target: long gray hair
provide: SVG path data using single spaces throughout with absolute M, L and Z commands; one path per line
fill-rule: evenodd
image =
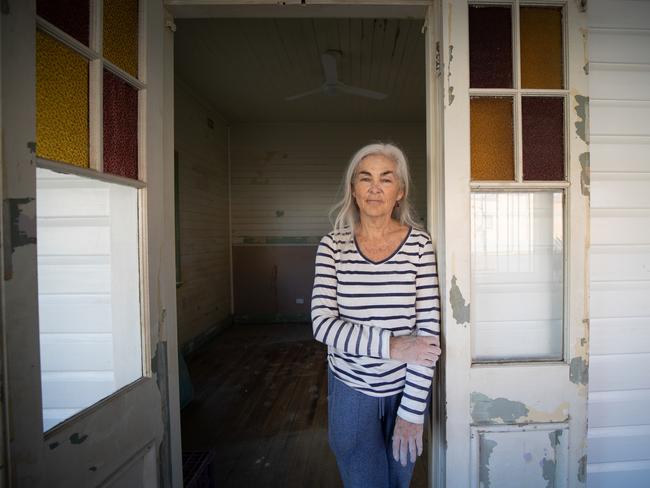
M 407 160 L 401 149 L 392 143 L 376 142 L 365 146 L 358 150 L 351 159 L 344 176 L 341 189 L 342 197 L 330 212 L 330 220 L 333 216 L 333 229 L 337 232 L 350 231 L 350 241 L 353 237 L 356 225 L 360 218 L 359 209 L 352 195 L 352 185 L 360 162 L 366 157 L 373 155 L 380 155 L 396 162 L 396 173 L 400 183 L 400 187 L 404 194 L 398 206 L 393 209 L 392 217 L 401 223 L 418 229 L 422 228 L 416 218 L 415 212 L 410 202 L 409 191 L 411 184 Z

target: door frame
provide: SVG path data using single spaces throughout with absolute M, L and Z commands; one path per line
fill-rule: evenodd
M 438 262 L 442 264 L 444 253 L 444 206 L 444 197 L 441 190 L 443 164 L 443 93 L 442 18 L 442 0 L 307 0 L 306 5 L 300 0 L 289 0 L 280 5 L 274 0 L 257 0 L 252 2 L 244 0 L 165 0 L 165 6 L 171 17 L 178 18 L 245 17 L 304 17 L 308 18 L 329 17 L 414 17 L 422 19 L 425 33 L 426 115 L 427 226 L 437 250 Z M 444 405 L 444 375 L 443 358 L 441 358 L 433 383 L 431 411 L 426 429 L 429 442 L 428 475 L 430 487 L 443 487 L 445 478 Z M 173 63 L 173 47 L 165 52 L 165 65 Z M 441 304 L 443 300 L 444 283 L 440 282 Z

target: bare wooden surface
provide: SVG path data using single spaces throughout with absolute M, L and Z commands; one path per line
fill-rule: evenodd
M 184 450 L 214 448 L 216 453 L 216 478 L 218 487 L 342 487 L 337 467 L 327 439 L 327 388 L 326 347 L 312 339 L 310 325 L 243 325 L 229 328 L 190 359 L 188 364 L 195 391 L 194 399 L 182 412 L 182 437 Z M 417 462 L 411 488 L 426 487 L 426 451 Z

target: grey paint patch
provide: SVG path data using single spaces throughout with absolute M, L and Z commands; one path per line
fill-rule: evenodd
M 547 481 L 546 488 L 555 488 L 556 466 L 556 461 L 545 457 L 540 461 L 542 472 L 543 479 Z
M 505 423 L 514 423 L 519 419 L 523 417 L 527 417 L 529 410 L 524 403 L 510 400 L 502 397 L 493 399 L 482 393 L 478 392 L 472 392 L 470 397 L 471 413 L 472 418 L 475 423 L 492 423 L 499 420 Z
M 10 224 L 11 252 L 13 253 L 16 248 L 30 244 L 36 244 L 36 223 L 35 218 L 24 215 L 24 207 L 33 203 L 35 198 L 14 198 L 5 200 L 5 204 L 8 206 L 9 220 Z
M 55 441 L 56 442 L 53 442 L 48 445 L 51 450 L 55 449 L 56 448 L 60 445 L 60 443 Z
M 576 95 L 575 97 L 576 105 L 575 109 L 576 113 L 580 120 L 575 122 L 576 132 L 579 137 L 585 142 L 587 142 L 588 125 L 589 103 L 589 98 L 581 95 Z
M 551 446 L 555 449 L 559 444 L 561 435 L 563 434 L 563 430 L 557 430 L 553 431 L 548 433 L 550 434 L 548 434 Z
M 581 483 L 585 483 L 586 481 L 587 458 L 587 457 L 588 456 L 584 455 L 579 459 L 578 464 L 578 472 L 577 477 L 579 482 Z
M 579 155 L 579 160 L 581 167 L 581 191 L 584 196 L 590 196 L 590 152 L 584 152 Z
M 450 302 L 452 309 L 452 313 L 454 318 L 458 324 L 469 324 L 470 316 L 470 305 L 465 300 L 457 284 L 457 278 L 452 275 L 452 285 L 450 291 Z
M 71 444 L 80 444 L 84 442 L 88 437 L 88 435 L 85 435 L 81 436 L 77 433 L 73 433 L 69 438 Z
M 490 488 L 490 475 L 489 460 L 495 447 L 497 446 L 497 442 L 493 440 L 485 439 L 481 447 L 479 457 L 479 485 L 484 488 Z
M 579 384 L 584 385 L 588 384 L 588 364 L 583 357 L 573 357 L 570 363 L 570 381 L 575 384 Z
M 454 46 L 450 44 L 449 47 L 448 71 L 447 75 L 448 81 L 448 105 L 451 106 L 456 96 L 453 94 L 454 88 L 450 83 L 451 73 L 451 66 L 453 58 L 453 50 Z

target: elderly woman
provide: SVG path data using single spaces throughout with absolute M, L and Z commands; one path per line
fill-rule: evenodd
M 345 488 L 408 487 L 416 458 L 422 453 L 423 426 L 434 367 L 439 355 L 439 302 L 436 263 L 431 237 L 416 224 L 409 201 L 409 174 L 406 160 L 401 150 L 394 145 L 377 143 L 363 147 L 351 159 L 344 180 L 344 197 L 336 208 L 338 212 L 333 231 L 322 238 L 317 251 L 312 302 L 313 333 L 316 340 L 328 345 L 328 398 L 329 442 L 336 458 Z

